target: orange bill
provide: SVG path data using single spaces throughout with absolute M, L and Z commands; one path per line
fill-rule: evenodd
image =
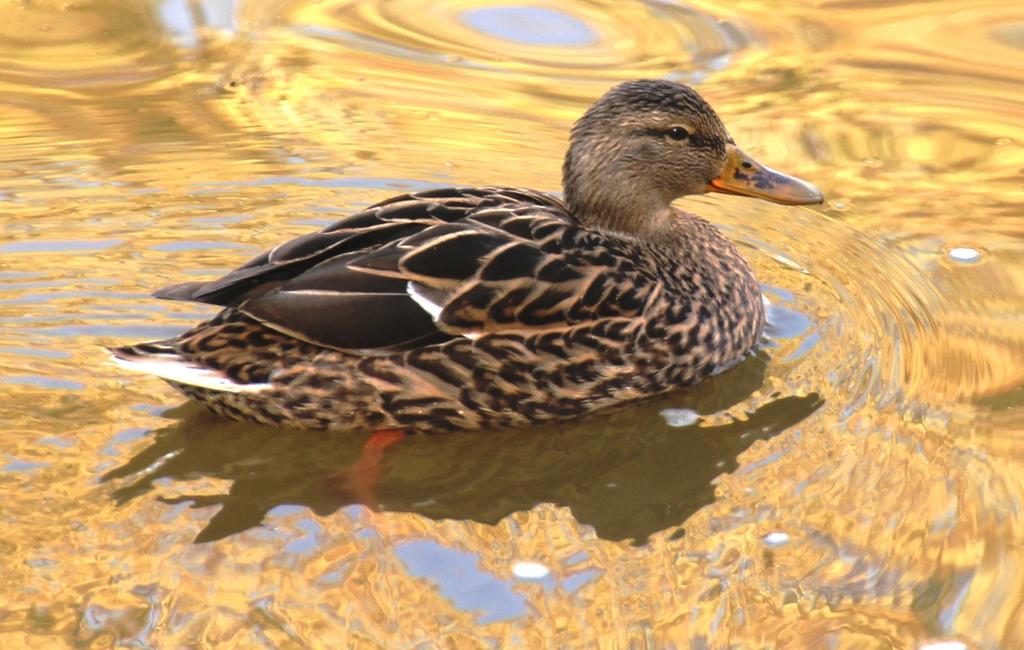
M 823 195 L 818 188 L 800 179 L 780 173 L 760 164 L 734 145 L 729 145 L 727 163 L 721 175 L 709 182 L 708 191 L 747 196 L 790 205 L 818 204 L 823 202 Z

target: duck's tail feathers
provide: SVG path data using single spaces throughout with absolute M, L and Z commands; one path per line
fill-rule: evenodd
M 111 356 L 110 361 L 124 369 L 153 375 L 170 382 L 223 392 L 238 393 L 259 392 L 271 388 L 270 383 L 240 383 L 219 370 L 194 364 L 180 355 L 174 346 L 166 342 L 148 342 L 134 345 L 110 348 Z

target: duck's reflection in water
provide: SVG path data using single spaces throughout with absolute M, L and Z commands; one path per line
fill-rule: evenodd
M 493 525 L 508 515 L 546 501 L 570 508 L 578 522 L 592 526 L 602 539 L 644 541 L 650 534 L 677 526 L 714 498 L 713 478 L 737 468 L 737 456 L 756 441 L 773 437 L 812 414 L 823 403 L 818 395 L 780 396 L 725 424 L 670 427 L 661 411 L 684 407 L 704 416 L 735 406 L 762 386 L 766 359 L 760 355 L 690 390 L 616 410 L 601 412 L 567 424 L 523 430 L 408 436 L 370 460 L 363 449 L 366 434 L 296 431 L 225 422 L 192 406 L 183 407 L 178 423 L 157 431 L 151 445 L 103 477 L 105 481 L 117 479 L 127 482 L 113 492 L 120 503 L 154 490 L 157 479 L 192 480 L 204 476 L 231 481 L 227 494 L 181 496 L 163 501 L 222 506 L 196 538 L 197 543 L 216 540 L 261 524 L 269 510 L 284 504 L 304 505 L 322 517 L 350 504 L 362 503 L 379 510 L 413 512 L 435 519 L 468 519 Z

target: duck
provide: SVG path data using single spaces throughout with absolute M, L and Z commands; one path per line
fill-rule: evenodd
M 219 313 L 175 337 L 111 348 L 112 360 L 121 367 L 154 375 L 222 417 L 287 428 L 420 432 L 514 428 L 565 419 L 690 386 L 744 358 L 756 347 L 765 327 L 761 289 L 749 264 L 714 224 L 672 205 L 680 197 L 716 191 L 790 205 L 821 204 L 824 196 L 814 185 L 763 166 L 739 149 L 714 110 L 692 87 L 662 79 L 641 79 L 617 84 L 597 100 L 572 127 L 562 170 L 562 197 L 539 191 L 498 186 L 431 189 L 394 196 L 311 233 L 283 242 L 218 279 L 177 284 L 155 292 L 155 298 L 220 305 Z

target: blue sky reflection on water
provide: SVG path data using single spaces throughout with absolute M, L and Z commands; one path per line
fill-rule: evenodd
M 481 611 L 478 622 L 482 624 L 518 618 L 528 613 L 525 597 L 511 590 L 512 581 L 504 581 L 491 574 L 480 569 L 480 559 L 476 554 L 447 547 L 432 540 L 412 540 L 395 545 L 394 553 L 404 564 L 409 574 L 435 582 L 442 595 L 450 600 L 458 608 L 465 611 Z
M 565 13 L 545 8 L 521 6 L 505 6 L 480 8 L 464 12 L 462 16 L 463 22 L 473 29 L 487 35 L 527 45 L 544 46 L 586 46 L 596 41 L 596 36 L 590 27 L 578 19 Z

